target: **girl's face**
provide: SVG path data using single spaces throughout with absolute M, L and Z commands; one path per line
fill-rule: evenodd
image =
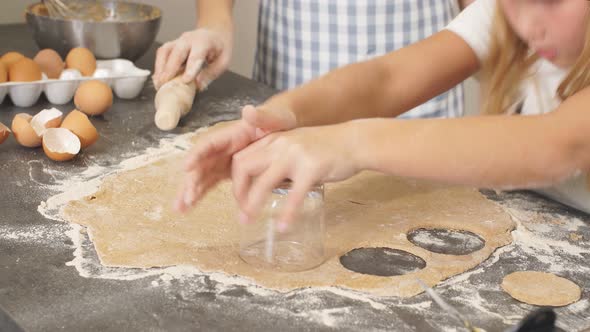
M 516 33 L 528 46 L 534 52 L 558 66 L 563 67 L 569 67 L 575 63 L 583 49 L 586 38 L 586 28 L 588 23 L 590 7 L 590 1 L 584 0 L 499 0 L 502 9 L 509 23 Z

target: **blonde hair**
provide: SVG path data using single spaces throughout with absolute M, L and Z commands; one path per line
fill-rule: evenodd
M 506 113 L 518 100 L 521 83 L 530 75 L 530 68 L 538 60 L 538 56 L 530 53 L 527 44 L 519 38 L 509 24 L 498 2 L 492 26 L 490 52 L 482 64 L 483 86 L 483 110 L 485 114 L 499 114 Z M 557 94 L 563 101 L 584 88 L 590 85 L 590 22 L 586 30 L 586 39 L 582 53 L 566 77 L 561 83 L 557 90 Z

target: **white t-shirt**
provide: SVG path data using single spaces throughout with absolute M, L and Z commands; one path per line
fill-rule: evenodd
M 540 59 L 531 68 L 533 74 L 529 79 L 525 80 L 520 88 L 522 106 L 521 115 L 535 115 L 554 111 L 562 101 L 557 95 L 557 89 L 569 71 L 558 67 L 544 59 Z M 491 27 L 496 6 L 496 0 L 477 0 L 455 18 L 446 28 L 460 36 L 473 50 L 481 61 L 486 58 L 489 51 L 491 35 Z M 579 174 L 555 186 L 537 191 L 556 200 L 586 212 L 590 214 L 590 192 L 586 185 L 586 174 Z

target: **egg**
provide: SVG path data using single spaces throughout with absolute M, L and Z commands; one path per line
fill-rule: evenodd
M 41 146 L 41 137 L 36 134 L 30 123 L 32 116 L 28 114 L 24 113 L 18 113 L 13 119 L 11 127 L 13 133 L 15 138 L 19 144 L 23 146 L 33 148 Z
M 8 71 L 8 75 L 9 81 L 14 82 L 28 82 L 37 81 L 42 79 L 42 73 L 41 69 L 37 63 L 31 59 L 27 58 L 22 58 L 15 63 L 10 66 Z
M 39 65 L 42 71 L 46 74 L 48 78 L 53 79 L 58 79 L 65 67 L 65 63 L 59 54 L 55 51 L 51 49 L 43 49 L 37 53 L 33 60 Z
M 65 128 L 51 128 L 46 130 L 42 142 L 43 150 L 49 158 L 55 161 L 65 161 L 73 159 L 79 152 L 81 148 L 81 143 L 77 136 L 69 130 Z
M 81 144 L 81 148 L 85 148 L 95 143 L 99 136 L 97 129 L 93 125 L 86 114 L 74 109 L 64 119 L 61 125 L 61 128 L 69 129 L 72 132 L 79 138 Z
M 4 63 L 7 68 L 7 69 L 13 64 L 25 57 L 24 55 L 18 52 L 6 52 L 0 59 L 0 61 Z
M 78 110 L 88 115 L 99 115 L 109 110 L 113 103 L 113 94 L 111 88 L 104 82 L 96 80 L 82 82 L 78 88 L 74 97 L 74 102 Z
M 7 81 L 8 79 L 8 72 L 6 67 L 4 63 L 0 61 L 0 83 L 3 83 Z
M 7 126 L 2 123 L 0 123 L 0 144 L 1 144 L 7 139 L 10 134 L 11 131 L 10 130 Z
M 71 50 L 66 57 L 66 67 L 79 70 L 83 76 L 92 76 L 96 68 L 96 59 L 92 52 L 86 48 L 79 47 Z

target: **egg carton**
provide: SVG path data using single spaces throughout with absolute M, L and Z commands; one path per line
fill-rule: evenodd
M 89 80 L 101 80 L 110 86 L 118 98 L 125 99 L 131 99 L 135 98 L 140 94 L 145 82 L 150 74 L 149 70 L 137 68 L 131 61 L 124 59 L 115 59 L 111 60 L 98 60 L 96 69 L 92 76 L 88 77 L 83 77 L 81 73 L 75 69 L 65 69 L 61 74 L 59 79 L 48 79 L 44 72 L 42 80 L 31 82 L 12 82 L 0 83 L 0 105 L 8 94 L 12 101 L 16 106 L 23 107 L 29 107 L 35 104 L 43 92 L 51 104 L 61 105 L 69 103 L 72 99 L 79 84 L 84 81 Z

